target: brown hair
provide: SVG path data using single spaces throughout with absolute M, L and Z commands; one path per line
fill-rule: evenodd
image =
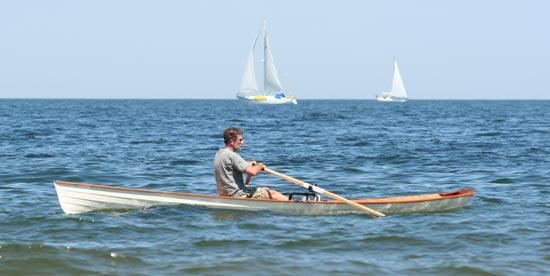
M 223 133 L 224 141 L 226 145 L 235 140 L 236 140 L 238 135 L 242 135 L 243 133 L 242 129 L 238 128 L 231 127 L 226 129 L 225 129 Z

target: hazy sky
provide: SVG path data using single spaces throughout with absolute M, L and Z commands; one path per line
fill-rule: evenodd
M 246 56 L 264 18 L 268 21 L 274 58 L 284 87 L 300 99 L 373 99 L 375 95 L 390 88 L 393 68 L 393 57 L 397 57 L 404 82 L 411 99 L 550 99 L 550 1 L 439 1 L 390 1 L 353 1 L 245 0 L 137 1 L 96 0 L 82 1 L 16 1 L 0 0 L 0 98 L 177 98 L 232 99 L 239 89 Z

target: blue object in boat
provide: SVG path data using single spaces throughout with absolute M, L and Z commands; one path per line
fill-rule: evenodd
M 279 99 L 284 98 L 286 97 L 284 93 L 282 92 L 277 93 L 275 94 L 275 98 Z

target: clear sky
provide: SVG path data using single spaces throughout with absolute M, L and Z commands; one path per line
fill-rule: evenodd
M 393 57 L 397 57 L 404 82 L 411 99 L 550 99 L 550 1 L 492 1 L 466 0 L 458 1 L 392 0 L 366 1 L 282 0 L 170 1 L 102 0 L 74 1 L 18 1 L 0 0 L 0 98 L 169 98 L 232 99 L 239 89 L 246 56 L 263 20 L 267 18 L 274 58 L 283 85 L 300 99 L 373 99 L 376 94 L 389 89 L 391 85 Z

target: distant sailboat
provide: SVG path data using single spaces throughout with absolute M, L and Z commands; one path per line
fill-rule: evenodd
M 377 95 L 376 98 L 378 101 L 393 102 L 405 102 L 408 98 L 406 90 L 403 83 L 397 63 L 396 58 L 394 61 L 394 72 L 391 91 L 389 92 L 384 92 L 380 95 Z
M 256 38 L 248 55 L 241 83 L 240 92 L 236 94 L 238 99 L 247 102 L 261 104 L 285 104 L 290 103 L 297 104 L 296 98 L 292 96 L 286 96 L 281 85 L 273 59 L 269 42 L 265 20 L 263 26 Z M 256 80 L 256 73 L 254 63 L 254 52 L 257 42 L 263 33 L 264 39 L 264 56 L 263 60 L 264 66 L 264 86 L 263 90 L 259 90 Z

